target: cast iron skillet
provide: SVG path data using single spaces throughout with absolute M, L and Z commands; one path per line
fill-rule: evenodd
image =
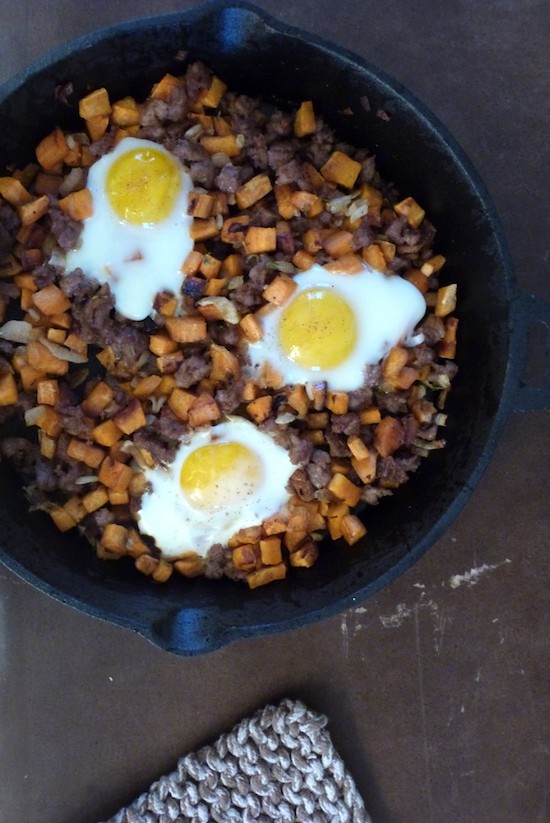
M 42 59 L 6 85 L 0 93 L 0 156 L 6 162 L 28 162 L 39 139 L 57 124 L 69 128 L 77 125 L 76 108 L 56 99 L 55 88 L 71 80 L 74 102 L 93 87 L 108 86 L 112 100 L 130 93 L 143 100 L 150 86 L 166 72 L 182 73 L 181 50 L 191 59 L 201 58 L 233 88 L 286 107 L 308 98 L 345 141 L 370 147 L 384 176 L 424 205 L 438 229 L 437 248 L 447 256 L 446 279 L 459 284 L 460 344 L 458 358 L 459 372 L 448 405 L 447 449 L 431 455 L 407 485 L 367 513 L 369 534 L 355 549 L 327 544 L 317 565 L 311 570 L 292 570 L 287 581 L 250 592 L 234 582 L 178 579 L 158 587 L 123 563 L 99 562 L 86 544 L 70 533 L 61 536 L 44 515 L 28 513 L 20 485 L 6 464 L 0 466 L 0 556 L 8 567 L 45 592 L 96 617 L 134 629 L 164 649 L 181 654 L 198 654 L 241 638 L 285 630 L 330 615 L 363 600 L 392 581 L 427 550 L 456 517 L 487 465 L 509 409 L 548 408 L 550 390 L 521 387 L 528 324 L 536 319 L 548 323 L 550 308 L 517 291 L 503 236 L 486 191 L 466 157 L 442 125 L 416 99 L 380 71 L 351 54 L 277 22 L 247 3 L 213 2 L 190 11 L 135 21 L 82 37 Z M 359 101 L 366 94 L 372 109 L 367 113 Z M 382 107 L 390 119 L 385 121 L 375 114 Z

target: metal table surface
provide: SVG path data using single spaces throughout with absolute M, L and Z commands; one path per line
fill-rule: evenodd
M 49 599 L 0 566 L 0 823 L 92 823 L 116 811 L 173 766 L 178 756 L 212 740 L 259 706 L 284 696 L 298 697 L 327 715 L 333 741 L 350 769 L 376 823 L 542 823 L 550 818 L 546 788 L 549 726 L 547 556 L 550 539 L 549 475 L 550 413 L 511 414 L 488 471 L 460 516 L 420 562 L 376 596 L 335 618 L 285 634 L 241 642 L 199 658 L 180 658 L 164 653 L 128 631 L 99 622 Z M 298 4 L 288 0 L 260 0 L 258 4 L 280 19 L 331 40 L 367 58 L 407 86 L 445 123 L 474 162 L 492 195 L 508 237 L 521 289 L 550 299 L 547 202 L 550 189 L 550 13 L 546 0 L 461 0 L 385 0 L 320 0 Z M 160 0 L 97 0 L 89 4 L 59 0 L 0 0 L 0 81 L 6 79 L 40 54 L 76 35 L 120 20 L 192 6 L 191 2 Z

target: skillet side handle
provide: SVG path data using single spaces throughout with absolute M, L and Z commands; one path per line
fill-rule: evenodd
M 176 655 L 193 656 L 205 654 L 221 648 L 237 640 L 243 633 L 239 631 L 237 627 L 227 624 L 220 615 L 216 616 L 196 608 L 184 608 L 162 618 L 153 624 L 147 634 L 148 638 L 156 645 Z
M 514 329 L 513 339 L 514 353 L 513 351 L 516 386 L 511 405 L 511 410 L 518 412 L 550 410 L 550 303 L 539 298 L 535 295 L 520 293 L 512 304 L 512 313 Z M 537 386 L 527 386 L 524 379 L 526 366 L 529 354 L 529 332 L 537 324 L 544 326 L 546 331 L 543 358 L 543 375 L 541 384 Z

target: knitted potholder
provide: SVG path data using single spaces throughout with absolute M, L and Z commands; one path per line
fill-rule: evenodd
M 121 810 L 105 823 L 264 823 L 370 823 L 363 801 L 334 746 L 326 729 L 327 718 L 310 710 L 302 702 L 285 699 L 277 706 L 269 705 L 235 726 L 231 732 L 218 738 L 216 742 L 180 759 L 174 772 L 162 777 L 128 807 Z

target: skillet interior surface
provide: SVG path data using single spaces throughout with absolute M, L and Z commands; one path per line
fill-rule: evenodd
M 265 17 L 246 4 L 213 4 L 188 12 L 137 21 L 85 37 L 45 58 L 6 86 L 0 101 L 0 155 L 6 163 L 28 162 L 39 139 L 57 124 L 69 128 L 77 126 L 76 108 L 55 99 L 56 86 L 71 81 L 73 102 L 92 88 L 106 85 L 112 97 L 134 94 L 140 100 L 164 72 L 182 73 L 181 50 L 186 50 L 188 60 L 202 59 L 234 89 L 287 108 L 309 99 L 342 139 L 372 149 L 383 177 L 394 182 L 403 196 L 411 194 L 424 206 L 438 230 L 435 249 L 447 257 L 444 282 L 458 282 L 460 331 L 457 375 L 448 404 L 447 448 L 430 456 L 405 487 L 366 513 L 368 536 L 354 548 L 327 543 L 314 569 L 292 571 L 285 582 L 251 592 L 229 581 L 177 580 L 156 587 L 126 564 L 98 561 L 87 545 L 70 533 L 61 536 L 43 515 L 28 512 L 23 493 L 7 465 L 0 465 L 0 485 L 11 492 L 0 497 L 1 557 L 11 568 L 45 591 L 96 616 L 136 629 L 163 647 L 179 653 L 198 653 L 241 637 L 286 629 L 335 612 L 376 592 L 420 557 L 458 514 L 490 458 L 508 409 L 510 390 L 511 303 L 514 285 L 501 232 L 486 192 L 466 158 L 442 126 L 410 94 L 373 67 L 344 52 Z M 364 94 L 370 99 L 370 112 L 360 104 Z M 381 107 L 389 118 L 376 116 Z

